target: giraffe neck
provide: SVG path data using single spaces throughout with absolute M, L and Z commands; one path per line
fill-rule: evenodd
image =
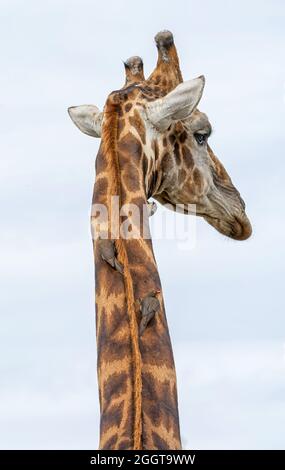
M 98 249 L 98 242 L 94 241 L 96 276 L 96 324 L 98 351 L 98 375 L 101 415 L 100 438 L 100 449 L 180 449 L 180 440 L 176 388 L 176 378 L 171 345 L 165 315 L 162 294 L 159 299 L 161 306 L 160 311 L 140 339 L 138 332 L 138 324 L 141 316 L 136 301 L 142 299 L 152 291 L 161 290 L 160 281 L 150 239 L 145 239 L 141 236 L 135 239 L 116 239 L 115 243 L 119 262 L 125 267 L 123 275 L 111 268 L 100 256 Z M 143 175 L 143 155 L 141 142 L 131 132 L 124 132 L 124 114 L 123 93 L 114 93 L 108 100 L 105 108 L 102 141 L 96 164 L 97 173 L 92 202 L 106 204 L 109 213 L 111 209 L 111 199 L 115 194 L 119 199 L 120 206 L 135 203 L 141 213 L 146 202 L 146 193 Z M 111 234 L 109 223 L 105 221 L 104 230 Z M 97 223 L 95 215 L 91 223 L 94 227 Z

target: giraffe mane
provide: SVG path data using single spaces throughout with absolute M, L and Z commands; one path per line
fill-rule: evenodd
M 123 239 L 120 236 L 115 242 L 119 261 L 124 267 L 124 282 L 130 329 L 130 334 L 132 345 L 133 360 L 134 400 L 134 428 L 133 445 L 134 449 L 140 449 L 142 444 L 142 425 L 141 421 L 142 403 L 142 367 L 138 339 L 138 328 L 136 320 L 135 302 L 132 278 L 128 266 L 128 259 Z M 118 114 L 113 103 L 107 100 L 102 133 L 103 151 L 106 157 L 110 172 L 113 173 L 113 194 L 119 195 L 120 202 L 122 198 L 120 169 L 119 162 L 117 144 Z

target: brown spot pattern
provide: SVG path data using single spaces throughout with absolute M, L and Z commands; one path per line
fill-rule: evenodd
M 140 137 L 142 143 L 145 144 L 146 142 L 146 134 L 145 125 L 138 111 L 136 110 L 135 109 L 133 116 L 130 116 L 129 121 L 131 126 L 135 128 L 137 131 Z

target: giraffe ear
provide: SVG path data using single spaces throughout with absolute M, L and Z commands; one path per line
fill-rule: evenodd
M 181 83 L 173 90 L 164 97 L 148 103 L 146 109 L 147 117 L 156 128 L 161 131 L 165 131 L 174 121 L 182 120 L 189 117 L 200 101 L 204 89 L 205 79 L 203 75 L 198 78 Z
M 72 120 L 77 127 L 84 133 L 90 136 L 97 137 L 101 137 L 101 129 L 103 114 L 96 106 L 92 105 L 83 105 L 79 106 L 68 107 L 68 112 Z

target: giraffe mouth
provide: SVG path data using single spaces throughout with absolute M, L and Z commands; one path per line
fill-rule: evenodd
M 203 218 L 211 225 L 222 234 L 232 239 L 242 241 L 247 239 L 251 236 L 252 232 L 252 228 L 250 222 L 248 218 L 245 213 L 239 217 L 233 217 L 231 220 L 227 220 L 216 218 L 203 214 Z
M 242 218 L 238 218 L 236 217 L 234 222 L 232 226 L 232 231 L 231 238 L 238 240 L 245 240 L 249 238 L 251 236 L 252 232 L 252 228 L 250 223 L 246 215 L 245 214 Z

